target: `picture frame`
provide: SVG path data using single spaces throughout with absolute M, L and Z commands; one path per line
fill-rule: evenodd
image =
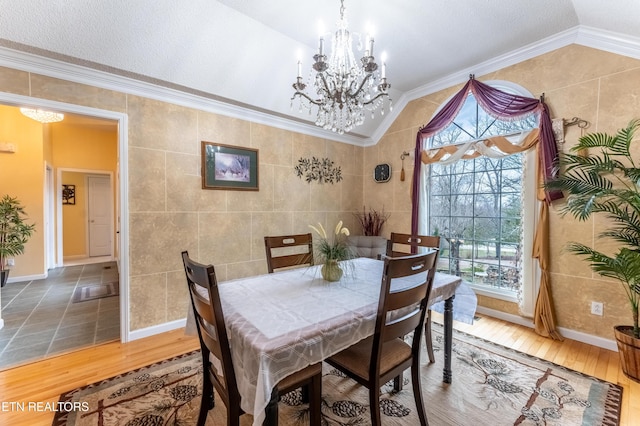
M 63 184 L 62 187 L 62 204 L 67 205 L 75 205 L 75 185 L 67 184 Z
M 221 144 L 211 142 L 201 141 L 201 161 L 202 189 L 259 191 L 259 185 L 258 165 L 259 156 L 258 149 L 253 149 L 244 147 Z

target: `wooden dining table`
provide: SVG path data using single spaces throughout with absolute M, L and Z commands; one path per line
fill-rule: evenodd
M 228 333 L 230 338 L 232 358 L 243 410 L 254 415 L 253 426 L 261 425 L 274 387 L 283 378 L 310 365 L 321 361 L 373 334 L 374 330 L 384 261 L 367 258 L 358 258 L 349 261 L 340 282 L 327 282 L 322 279 L 319 266 L 295 269 L 221 282 L 219 288 Z M 460 277 L 436 273 L 428 305 L 444 300 L 445 365 L 443 371 L 443 382 L 451 383 L 452 309 L 454 295 L 461 282 Z M 196 333 L 191 311 L 187 321 L 187 333 Z M 392 286 L 403 286 L 402 282 L 392 282 Z

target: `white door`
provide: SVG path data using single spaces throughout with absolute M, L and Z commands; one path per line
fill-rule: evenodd
M 107 176 L 88 176 L 88 219 L 89 257 L 112 255 L 111 249 L 112 227 L 112 202 L 110 178 Z

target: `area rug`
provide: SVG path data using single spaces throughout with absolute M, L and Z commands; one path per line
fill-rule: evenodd
M 75 289 L 72 298 L 72 302 L 75 303 L 107 297 L 116 296 L 119 294 L 119 281 L 100 284 L 98 284 L 79 286 Z
M 425 359 L 422 365 L 423 392 L 429 422 L 431 426 L 506 425 L 590 425 L 618 425 L 621 405 L 622 388 L 618 386 L 459 332 L 454 332 L 453 367 L 453 384 L 442 384 L 443 353 L 441 328 L 434 324 L 434 346 L 437 362 L 431 365 Z M 201 355 L 197 351 L 62 394 L 58 406 L 73 410 L 68 412 L 57 412 L 53 426 L 116 425 L 120 426 L 165 425 L 195 425 L 200 402 L 201 370 Z M 326 364 L 323 371 L 323 426 L 370 425 L 367 391 Z M 405 376 L 403 390 L 394 393 L 390 382 L 381 389 L 382 422 L 385 426 L 418 425 L 411 384 Z M 308 406 L 302 403 L 299 390 L 283 396 L 279 406 L 279 424 L 287 426 L 308 425 Z M 209 426 L 226 424 L 226 409 L 218 398 L 216 407 L 210 411 L 207 422 Z M 253 417 L 245 414 L 241 419 L 241 425 L 251 425 Z

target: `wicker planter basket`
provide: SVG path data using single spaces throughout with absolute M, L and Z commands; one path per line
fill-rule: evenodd
M 640 339 L 633 338 L 633 326 L 628 326 L 620 325 L 614 327 L 614 331 L 619 352 L 621 365 L 624 373 L 630 378 L 640 383 Z

